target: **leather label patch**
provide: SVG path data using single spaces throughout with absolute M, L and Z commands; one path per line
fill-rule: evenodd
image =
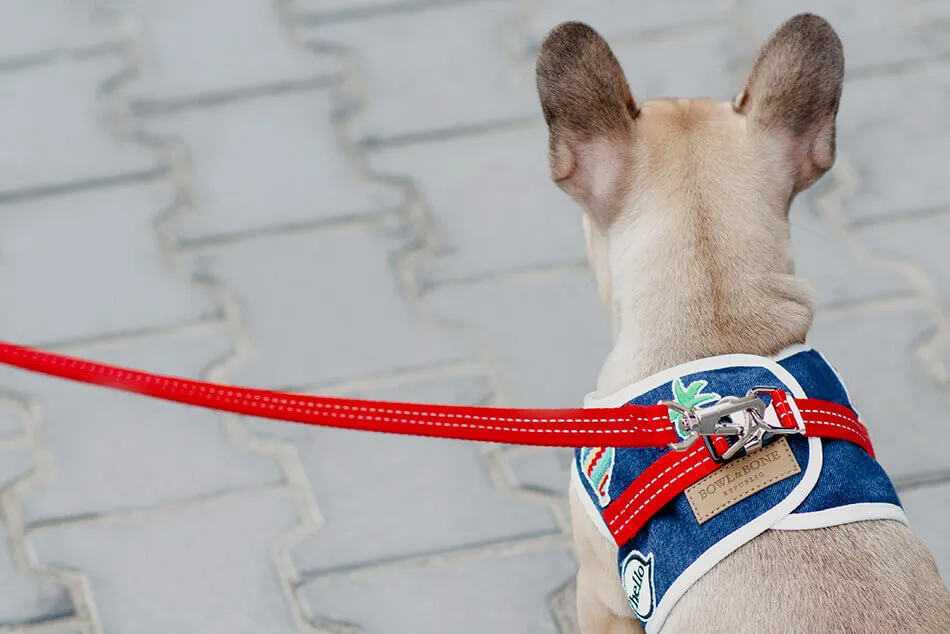
M 726 464 L 686 489 L 685 493 L 699 525 L 704 523 L 730 507 L 771 485 L 801 472 L 801 469 L 785 438 L 781 438 L 767 446 Z

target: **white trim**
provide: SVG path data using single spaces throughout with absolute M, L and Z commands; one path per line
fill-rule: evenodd
M 805 393 L 789 371 L 771 359 L 761 356 L 746 354 L 729 354 L 697 360 L 664 370 L 618 391 L 607 397 L 597 398 L 593 392 L 584 397 L 584 408 L 601 408 L 620 407 L 640 395 L 683 376 L 691 374 L 729 367 L 760 367 L 770 371 L 791 389 L 795 398 L 806 398 Z
M 614 538 L 607 526 L 600 511 L 595 507 L 594 503 L 583 484 L 577 465 L 577 459 L 572 460 L 571 477 L 575 482 L 576 494 L 579 498 L 582 506 L 593 523 L 601 534 L 612 544 L 616 543 Z
M 849 392 L 847 385 L 842 377 L 837 370 L 820 351 L 816 351 L 819 356 L 833 373 L 837 379 L 843 390 L 848 401 L 851 405 L 852 409 L 860 420 L 861 416 L 860 413 L 855 406 L 852 398 Z M 869 434 L 870 436 L 870 429 Z
M 854 522 L 874 520 L 893 520 L 909 526 L 908 520 L 903 510 L 899 506 L 888 503 L 857 503 L 818 511 L 802 513 L 793 513 L 772 526 L 771 530 L 809 530 L 840 525 Z
M 784 360 L 801 352 L 813 351 L 812 347 L 806 344 L 794 344 L 781 351 L 772 358 L 776 362 Z
M 706 551 L 680 574 L 667 590 L 645 628 L 646 634 L 655 634 L 660 631 L 665 620 L 677 602 L 693 584 L 727 556 L 765 531 L 790 513 L 802 503 L 817 483 L 821 471 L 822 457 L 821 440 L 817 438 L 809 438 L 809 461 L 802 479 L 784 500 L 751 522 L 739 528 L 719 541 Z M 795 389 L 791 384 L 787 384 L 789 388 Z

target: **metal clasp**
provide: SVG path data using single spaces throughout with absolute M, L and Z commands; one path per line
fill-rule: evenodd
M 773 436 L 804 433 L 801 424 L 793 429 L 771 424 L 765 418 L 767 407 L 760 395 L 776 392 L 779 388 L 767 387 L 754 387 L 744 397 L 728 396 L 709 406 L 697 408 L 687 408 L 674 401 L 661 401 L 662 404 L 682 415 L 681 425 L 686 434 L 684 440 L 668 445 L 674 450 L 683 451 L 692 446 L 698 438 L 702 438 L 714 461 L 725 462 L 759 449 Z M 735 438 L 721 454 L 712 440 L 716 437 Z

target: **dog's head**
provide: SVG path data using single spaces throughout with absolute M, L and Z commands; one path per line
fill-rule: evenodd
M 604 39 L 586 24 L 571 22 L 558 26 L 544 39 L 537 61 L 537 84 L 549 136 L 550 165 L 553 179 L 583 208 L 589 255 L 601 296 L 611 313 L 618 333 L 626 327 L 620 322 L 633 314 L 641 329 L 671 329 L 670 337 L 648 333 L 664 346 L 705 324 L 707 350 L 696 340 L 670 357 L 742 351 L 741 347 L 778 348 L 793 342 L 777 341 L 750 342 L 750 330 L 769 330 L 769 319 L 746 320 L 744 313 L 770 314 L 800 326 L 802 339 L 812 320 L 807 287 L 793 276 L 788 225 L 788 210 L 795 195 L 811 185 L 832 166 L 835 158 L 835 124 L 844 73 L 843 45 L 829 24 L 815 15 L 803 14 L 788 20 L 764 45 L 734 103 L 703 99 L 659 99 L 637 103 L 618 62 Z M 631 352 L 645 352 L 640 343 Z M 681 361 L 673 357 L 656 363 Z M 764 354 L 770 350 L 744 350 Z

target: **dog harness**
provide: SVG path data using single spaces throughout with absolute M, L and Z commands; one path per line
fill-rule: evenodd
M 874 457 L 866 430 L 847 424 L 855 415 L 847 390 L 832 366 L 815 350 L 797 346 L 774 358 L 745 355 L 727 355 L 699 360 L 661 372 L 606 398 L 587 397 L 584 408 L 666 404 L 680 442 L 668 448 L 630 448 L 588 447 L 576 450 L 573 474 L 586 493 L 581 501 L 599 530 L 619 546 L 618 564 L 621 580 L 633 613 L 644 623 L 647 634 L 658 632 L 676 601 L 705 573 L 732 552 L 766 530 L 805 530 L 879 518 L 908 523 L 893 485 Z M 804 436 L 805 420 L 819 418 L 831 433 Z M 768 433 L 750 434 L 747 422 Z M 696 482 L 696 473 L 709 473 Z M 682 482 L 694 482 L 684 490 Z

